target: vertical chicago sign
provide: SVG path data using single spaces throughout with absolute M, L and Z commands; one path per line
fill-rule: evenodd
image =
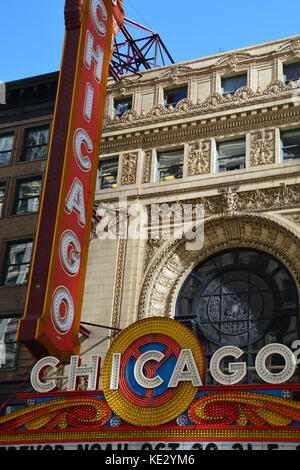
M 118 0 L 66 0 L 65 9 L 66 34 L 52 131 L 39 220 L 24 316 L 19 323 L 18 334 L 18 341 L 24 344 L 37 359 L 51 353 L 62 361 L 67 361 L 72 354 L 78 353 L 80 348 L 78 338 L 86 266 L 99 154 L 106 88 L 111 54 L 112 40 L 123 20 L 123 11 Z

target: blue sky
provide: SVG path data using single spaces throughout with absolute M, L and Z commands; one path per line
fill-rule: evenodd
M 158 32 L 176 63 L 188 60 L 230 50 L 300 34 L 300 0 L 290 0 L 285 8 L 283 0 L 253 0 L 249 2 L 216 0 L 212 1 L 194 0 L 124 0 L 125 16 Z M 9 81 L 59 70 L 61 58 L 64 34 L 64 0 L 0 0 L 0 81 Z

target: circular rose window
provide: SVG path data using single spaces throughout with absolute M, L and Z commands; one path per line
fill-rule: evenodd
M 214 350 L 216 346 L 233 345 L 243 348 L 248 346 L 248 351 L 255 352 L 256 346 L 262 347 L 265 342 L 279 342 L 290 341 L 294 338 L 298 339 L 298 299 L 296 285 L 291 275 L 282 263 L 271 255 L 258 250 L 241 248 L 228 250 L 215 254 L 194 268 L 185 281 L 180 291 L 177 302 L 176 318 L 194 329 L 201 342 L 206 348 L 208 353 Z

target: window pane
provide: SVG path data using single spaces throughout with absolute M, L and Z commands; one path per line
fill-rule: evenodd
M 1 218 L 3 207 L 5 194 L 5 190 L 6 184 L 2 182 L 1 184 L 0 182 L 0 216 Z
M 49 126 L 43 126 L 45 127 L 36 128 L 28 130 L 26 134 L 24 148 L 23 157 L 23 161 L 31 161 L 46 158 L 47 154 L 47 149 L 49 133 Z
M 8 249 L 6 265 L 4 275 L 3 284 L 8 285 L 23 284 L 27 282 L 30 267 L 30 263 L 32 250 L 33 241 L 26 241 L 9 245 Z
M 299 63 L 295 63 L 286 65 L 284 65 L 284 80 L 287 85 L 290 81 L 294 81 L 300 78 L 300 61 Z
M 41 178 L 38 178 L 30 180 L 22 181 L 19 184 L 16 202 L 16 213 L 19 214 L 29 212 L 37 212 L 39 207 L 39 199 L 41 191 Z
M 245 168 L 245 154 L 246 148 L 245 141 L 243 138 L 242 140 L 232 141 L 221 143 L 218 144 L 217 149 L 218 153 L 217 164 L 217 171 L 221 172 L 228 171 Z
M 185 98 L 187 98 L 187 86 L 183 86 L 185 87 L 181 87 L 164 91 L 164 105 L 167 106 L 176 106 L 177 103 L 181 100 Z
M 18 318 L 0 318 L 0 368 L 10 368 L 14 367 L 15 363 L 15 358 L 17 347 L 16 337 L 18 321 Z
M 128 98 L 117 100 L 114 101 L 114 116 L 120 116 L 126 111 L 132 108 L 132 98 L 130 97 Z
M 300 158 L 300 129 L 295 129 L 297 130 L 283 132 L 281 133 L 282 153 L 282 161 L 286 162 L 289 161 L 295 160 Z
M 0 166 L 5 165 L 7 165 L 10 161 L 12 148 L 13 144 L 13 140 L 14 136 L 13 133 L 12 133 L 4 135 L 0 135 Z
M 112 159 L 110 160 L 104 161 L 100 163 L 99 169 L 98 184 L 96 189 L 100 189 L 115 188 L 117 184 L 118 164 L 118 159 Z
M 167 181 L 182 178 L 183 174 L 183 169 L 184 149 L 177 149 L 175 150 L 167 151 L 158 153 L 158 181 Z
M 247 86 L 247 75 L 242 75 L 238 76 L 232 77 L 222 79 L 222 93 L 224 97 L 227 94 L 233 95 L 235 92 L 237 90 L 243 86 Z

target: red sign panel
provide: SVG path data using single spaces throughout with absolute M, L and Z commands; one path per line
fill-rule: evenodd
M 66 34 L 61 72 L 43 192 L 42 203 L 24 317 L 19 324 L 18 341 L 26 345 L 36 358 L 51 354 L 66 362 L 72 354 L 78 354 L 80 348 L 78 337 L 94 197 L 106 90 L 113 34 L 116 29 L 116 20 L 120 25 L 123 15 L 119 4 L 113 0 L 66 0 L 65 12 L 66 24 Z

